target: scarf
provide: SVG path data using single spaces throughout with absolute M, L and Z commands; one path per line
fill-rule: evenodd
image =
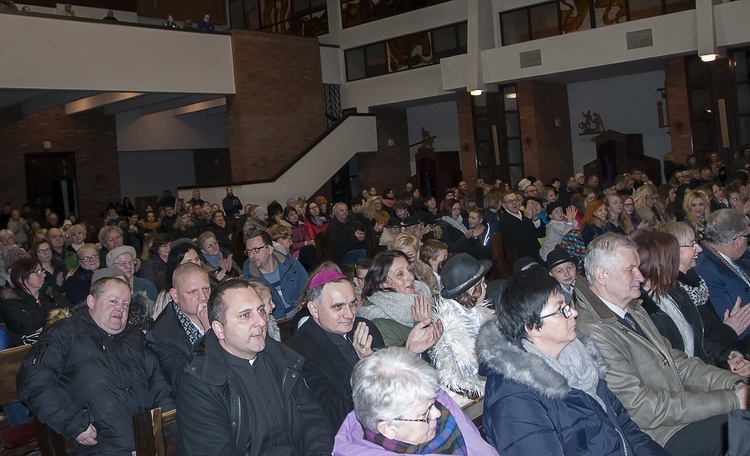
M 315 225 L 320 227 L 321 226 L 327 222 L 326 218 L 322 216 L 310 216 L 309 220 Z
M 703 305 L 708 301 L 709 293 L 707 285 L 703 279 L 695 273 L 691 274 L 691 270 L 686 274 L 680 273 L 678 277 L 678 285 L 684 290 L 685 290 L 695 306 L 699 306 Z M 694 280 L 692 284 L 688 283 L 693 277 L 690 276 L 694 274 L 697 279 L 697 285 Z
M 200 333 L 200 332 L 189 318 L 181 311 L 176 303 L 172 302 L 173 309 L 179 321 L 187 335 L 189 339 L 191 344 L 196 344 L 194 343 L 203 336 Z
M 388 451 L 401 454 L 447 454 L 467 456 L 467 450 L 463 436 L 455 420 L 448 409 L 436 401 L 434 404 L 441 414 L 437 420 L 436 435 L 431 441 L 416 445 L 389 439 L 379 433 L 374 432 L 368 429 L 363 426 L 365 440 L 379 445 Z
M 426 285 L 418 281 L 414 281 L 414 288 L 415 294 L 411 294 L 399 293 L 391 291 L 378 291 L 365 299 L 370 305 L 365 305 L 359 309 L 358 316 L 369 320 L 382 319 L 394 320 L 400 324 L 411 328 L 414 324 L 411 308 L 414 304 L 414 299 L 416 294 L 420 294 L 426 297 L 429 303 L 432 305 L 432 301 L 430 297 L 430 291 Z
M 600 397 L 596 394 L 596 390 L 599 380 L 599 374 L 598 369 L 591 355 L 580 340 L 575 339 L 564 348 L 558 357 L 558 359 L 554 359 L 526 339 L 522 339 L 523 348 L 529 353 L 540 357 L 556 372 L 563 376 L 571 388 L 581 390 L 597 401 L 604 410 L 608 410 L 606 405 Z
M 218 264 L 219 260 L 223 259 L 223 254 L 221 251 L 215 256 L 211 256 L 204 252 L 204 257 L 206 260 L 206 262 L 216 269 L 220 269 Z
M 464 226 L 462 216 L 459 215 L 458 219 L 455 219 L 450 216 L 443 216 L 442 219 L 445 222 L 449 225 L 460 231 L 461 233 L 465 233 L 468 229 Z
M 684 349 L 683 351 L 690 357 L 694 357 L 694 333 L 692 327 L 677 306 L 673 299 L 668 295 L 660 297 L 654 296 L 654 300 L 658 307 L 669 316 L 676 326 L 683 341 Z

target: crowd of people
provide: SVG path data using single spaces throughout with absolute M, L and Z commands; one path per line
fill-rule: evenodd
M 199 189 L 183 204 L 166 191 L 155 207 L 138 214 L 127 198 L 109 208 L 99 230 L 70 216 L 62 222 L 54 212 L 39 220 L 27 206 L 19 210 L 6 205 L 0 218 L 2 253 L 7 282 L 0 308 L 10 345 L 33 344 L 17 378 L 20 403 L 5 407 L 8 417 L 22 418 L 29 413 L 76 443 L 77 454 L 130 454 L 135 449 L 129 417 L 152 407 L 177 408 L 180 454 L 467 454 L 717 455 L 726 453 L 728 413 L 747 407 L 747 378 L 750 373 L 750 270 L 744 261 L 748 240 L 748 172 L 722 173 L 722 167 L 712 166 L 710 175 L 677 168 L 666 185 L 656 187 L 639 168 L 601 185 L 599 177 L 580 174 L 546 184 L 530 175 L 513 186 L 476 180 L 473 190 L 463 181 L 436 198 L 407 183 L 403 190 L 369 188 L 347 202 L 299 196 L 286 201 L 244 205 L 228 186 L 222 202 L 204 202 Z M 500 232 L 504 248 L 518 250 L 511 278 L 498 280 L 491 247 Z M 482 434 L 460 408 L 483 396 Z

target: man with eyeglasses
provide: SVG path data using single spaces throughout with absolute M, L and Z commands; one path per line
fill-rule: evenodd
M 186 263 L 177 267 L 173 274 L 173 287 L 169 290 L 170 302 L 160 314 L 146 335 L 147 343 L 157 356 L 166 376 L 175 387 L 178 380 L 192 359 L 194 345 L 210 328 L 207 312 L 207 304 L 211 291 L 211 286 L 207 272 L 200 266 L 194 263 Z
M 628 410 L 636 424 L 673 455 L 700 456 L 725 454 L 726 444 L 727 412 L 747 407 L 747 390 L 746 379 L 729 371 L 704 364 L 698 357 L 689 357 L 683 352 L 674 348 L 659 332 L 641 305 L 640 296 L 644 279 L 639 269 L 640 261 L 637 245 L 631 240 L 619 234 L 608 233 L 598 237 L 588 246 L 585 261 L 586 283 L 577 283 L 575 290 L 579 315 L 578 327 L 582 333 L 588 334 L 610 369 L 605 377 L 609 387 Z
M 70 276 L 66 278 L 64 286 L 66 296 L 71 303 L 76 304 L 83 302 L 89 293 L 94 272 L 99 268 L 100 261 L 99 256 L 99 250 L 95 244 L 87 243 L 80 247 L 76 253 L 79 265 Z
M 246 238 L 246 252 L 248 259 L 243 266 L 243 278 L 260 282 L 264 284 L 270 288 L 275 309 L 273 315 L 277 320 L 295 314 L 297 303 L 304 289 L 308 276 L 307 272 L 298 260 L 279 252 L 273 248 L 271 236 L 264 230 L 254 230 L 247 233 Z
M 107 267 L 106 258 L 108 253 L 116 248 L 124 245 L 124 238 L 122 229 L 118 226 L 105 226 L 99 230 L 98 238 L 101 246 L 100 251 L 100 267 Z
M 523 213 L 520 210 L 521 201 L 515 193 L 507 192 L 502 195 L 501 203 L 504 210 L 499 216 L 499 229 L 502 234 L 504 247 L 518 248 L 518 258 L 530 257 L 542 264 L 539 252 L 541 246 L 538 239 L 546 237 L 546 225 L 539 219 L 538 215 L 541 211 L 541 205 L 535 200 L 529 199 Z
M 135 249 L 130 246 L 120 246 L 110 251 L 106 256 L 106 266 L 121 271 L 127 279 L 132 291 L 133 295 L 140 294 L 155 302 L 157 298 L 158 294 L 155 286 L 149 281 L 135 276 L 136 264 L 135 260 L 136 256 Z
M 734 308 L 739 298 L 741 305 L 746 305 L 750 300 L 750 269 L 743 258 L 748 244 L 748 217 L 732 209 L 720 209 L 710 214 L 707 220 L 704 236 L 704 240 L 701 244 L 703 251 L 698 254 L 695 270 L 703 279 L 706 283 L 713 307 L 721 319 L 725 318 L 735 311 Z M 750 327 L 738 336 L 743 337 L 750 335 Z

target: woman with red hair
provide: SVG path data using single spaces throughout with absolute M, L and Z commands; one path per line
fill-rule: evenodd
M 585 244 L 587 245 L 596 237 L 607 232 L 611 231 L 610 224 L 608 220 L 609 214 L 608 208 L 604 202 L 600 200 L 593 200 L 586 206 L 586 210 L 583 218 L 582 229 L 582 237 Z

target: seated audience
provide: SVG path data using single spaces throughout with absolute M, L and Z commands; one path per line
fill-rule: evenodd
M 420 258 L 425 264 L 429 265 L 433 275 L 436 279 L 438 284 L 437 292 L 442 290 L 441 271 L 448 257 L 448 246 L 443 242 L 436 239 L 429 239 L 425 241 L 420 250 Z
M 509 192 L 502 195 L 502 205 L 504 209 L 499 218 L 499 225 L 503 238 L 503 246 L 513 248 L 517 248 L 519 257 L 530 257 L 541 262 L 539 255 L 540 245 L 538 239 L 546 236 L 546 228 L 537 215 L 541 210 L 541 205 L 533 200 L 525 207 L 523 213 L 520 210 L 521 201 L 515 193 Z
M 440 389 L 437 373 L 427 363 L 405 349 L 395 347 L 378 351 L 361 361 L 355 366 L 352 377 L 354 411 L 349 414 L 337 434 L 333 451 L 334 456 L 364 455 L 419 454 L 451 454 L 496 456 L 497 452 L 484 440 L 472 422 L 446 392 Z
M 653 185 L 642 183 L 634 193 L 633 198 L 638 219 L 642 222 L 647 222 L 649 226 L 656 227 L 660 226 L 664 222 L 668 221 L 663 204 L 659 200 L 658 190 Z M 634 222 L 634 226 L 637 226 Z
M 121 246 L 112 250 L 107 254 L 106 263 L 107 267 L 117 269 L 123 273 L 131 289 L 134 296 L 139 294 L 147 298 L 154 303 L 158 296 L 156 288 L 153 283 L 134 275 L 136 262 L 135 259 L 135 250 L 129 246 Z
M 393 250 L 397 250 L 402 252 L 407 256 L 409 263 L 409 271 L 415 275 L 416 279 L 422 282 L 429 287 L 432 295 L 439 293 L 439 285 L 430 267 L 420 259 L 421 242 L 413 235 L 409 233 L 402 233 L 395 237 L 392 244 Z
M 587 207 L 583 219 L 582 230 L 581 230 L 584 243 L 587 245 L 596 237 L 610 231 L 610 225 L 608 219 L 609 214 L 607 207 L 603 201 L 599 200 L 593 200 Z
M 95 244 L 85 244 L 77 250 L 76 254 L 78 258 L 79 266 L 72 270 L 65 282 L 64 287 L 65 293 L 68 301 L 74 304 L 82 303 L 88 295 L 90 290 L 93 274 L 99 267 L 100 263 L 99 256 L 99 250 Z
M 578 229 L 578 222 L 576 221 L 577 209 L 573 206 L 569 206 L 565 211 L 561 203 L 555 201 L 550 203 L 546 206 L 545 211 L 549 220 L 546 226 L 546 236 L 538 254 L 545 262 L 549 253 L 556 248 L 557 244 L 562 240 L 562 237 L 572 229 Z
M 554 249 L 548 256 L 546 263 L 548 272 L 560 285 L 561 291 L 568 302 L 575 303 L 575 287 L 578 259 L 567 251 L 565 248 Z
M 197 238 L 197 244 L 205 262 L 204 266 L 217 281 L 221 281 L 228 276 L 238 276 L 242 274 L 239 268 L 233 260 L 234 255 L 226 249 L 222 249 L 219 244 L 214 233 L 210 231 L 205 231 Z
M 150 282 L 159 290 L 164 288 L 165 277 L 170 248 L 171 236 L 167 234 L 157 234 L 154 238 L 152 243 L 148 250 L 150 255 L 147 260 L 143 262 L 142 266 L 139 273 L 139 277 Z
M 692 225 L 698 239 L 702 240 L 704 236 L 707 217 L 710 216 L 711 210 L 709 202 L 701 192 L 688 190 L 684 196 L 683 203 L 683 210 L 685 215 L 684 220 Z

